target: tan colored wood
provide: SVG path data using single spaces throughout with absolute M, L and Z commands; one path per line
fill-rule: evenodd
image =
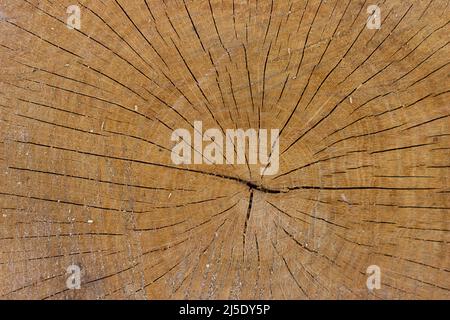
M 450 223 L 449 1 L 294 0 L 290 1 L 200 0 L 153 0 L 81 1 L 81 30 L 66 27 L 68 1 L 7 0 L 0 3 L 0 295 L 1 299 L 160 299 L 164 298 L 227 299 L 450 299 L 449 233 Z M 190 127 L 197 119 L 206 128 L 280 128 L 280 172 L 273 176 L 260 176 L 259 165 L 174 165 L 171 160 L 171 130 Z M 67 289 L 68 266 L 77 264 L 82 270 L 80 291 Z M 368 5 L 380 5 L 382 22 L 380 30 L 367 29 Z M 370 291 L 366 286 L 368 266 L 381 267 L 381 289 Z

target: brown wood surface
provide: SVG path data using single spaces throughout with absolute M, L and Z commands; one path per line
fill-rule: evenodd
M 449 0 L 327 0 L 221 0 L 115 0 L 69 1 L 1 0 L 0 7 L 0 297 L 4 299 L 194 299 L 425 299 L 450 298 L 449 255 L 450 205 Z M 171 160 L 171 130 L 190 127 L 198 119 L 205 128 L 280 128 L 280 172 L 273 176 L 260 176 L 259 165 L 174 165 Z M 366 287 L 367 267 L 374 264 L 381 268 L 381 289 L 371 291 Z M 68 30 L 66 8 L 73 3 L 81 8 L 81 30 Z M 67 289 L 67 267 L 74 264 L 82 268 L 81 290 Z M 379 4 L 382 17 L 381 30 L 367 29 L 368 5 Z

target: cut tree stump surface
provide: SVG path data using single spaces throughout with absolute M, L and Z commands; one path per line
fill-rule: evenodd
M 1 299 L 431 299 L 450 299 L 450 106 L 449 102 L 450 8 L 448 0 L 371 1 L 353 0 L 232 1 L 204 0 L 143 0 L 67 1 L 5 0 L 0 3 L 0 291 Z M 173 164 L 171 132 L 181 128 L 193 132 L 194 121 L 201 121 L 204 129 L 279 129 L 279 173 L 262 176 L 259 164 Z M 369 5 L 380 6 L 381 29 L 368 28 Z M 80 267 L 81 286 L 78 291 L 67 286 L 70 266 Z M 380 267 L 381 288 L 368 290 L 369 267 Z M 69 5 L 79 6 L 81 28 L 68 28 Z

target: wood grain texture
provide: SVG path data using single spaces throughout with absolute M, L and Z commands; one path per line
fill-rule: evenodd
M 449 299 L 450 164 L 449 43 L 449 0 L 325 0 L 164 0 L 65 1 L 7 0 L 0 2 L 0 298 L 4 299 L 391 299 Z M 261 176 L 257 165 L 174 165 L 171 160 L 171 132 L 179 127 L 191 130 L 194 121 L 201 120 L 205 128 L 280 128 L 280 172 L 273 176 Z M 68 290 L 66 268 L 74 263 L 82 269 L 81 290 Z M 383 25 L 378 31 L 366 28 L 368 5 L 379 4 Z M 66 7 L 75 4 L 81 7 L 81 30 L 68 30 Z M 381 289 L 368 291 L 366 268 L 372 264 L 381 268 Z

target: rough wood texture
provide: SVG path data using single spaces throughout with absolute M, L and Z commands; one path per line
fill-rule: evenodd
M 258 0 L 164 0 L 68 1 L 6 0 L 0 3 L 0 211 L 0 296 L 4 299 L 32 298 L 37 299 L 156 299 L 160 298 L 291 299 L 344 298 L 349 299 L 450 298 L 449 219 L 450 207 L 449 0 L 394 0 L 384 1 L 340 0 Z M 204 128 L 280 128 L 280 170 L 278 175 L 261 177 L 258 166 L 236 165 L 174 165 L 171 160 L 171 130 L 190 127 L 196 119 L 203 121 Z M 382 24 L 380 31 L 367 29 L 367 7 L 373 3 L 381 6 Z M 74 264 L 82 267 L 81 290 L 68 290 L 66 268 Z M 68 30 L 66 8 L 73 3 L 81 7 L 81 30 Z M 381 268 L 381 289 L 368 291 L 366 269 L 372 264 Z

